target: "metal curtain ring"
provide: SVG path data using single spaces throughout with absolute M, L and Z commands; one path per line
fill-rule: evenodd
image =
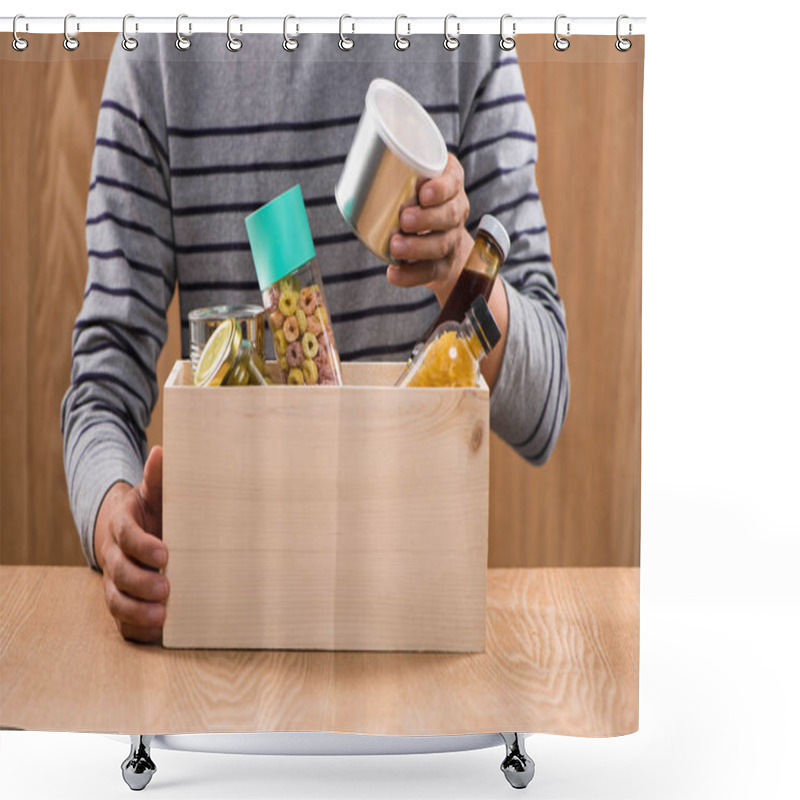
M 69 35 L 68 30 L 68 24 L 70 19 L 76 18 L 76 14 L 66 14 L 64 21 L 64 38 L 63 47 L 69 51 L 74 51 L 79 47 L 79 43 L 78 39 Z M 76 31 L 79 31 L 79 24 L 76 24 Z
M 127 36 L 127 21 L 134 18 L 133 14 L 128 14 L 123 17 L 122 28 L 122 38 L 121 45 L 123 49 L 129 52 L 135 50 L 138 46 L 138 41 L 136 38 Z M 138 30 L 138 23 L 135 28 Z
M 554 47 L 557 51 L 562 52 L 568 49 L 570 45 L 569 40 L 561 36 L 560 35 L 558 30 L 559 20 L 567 18 L 568 15 L 560 14 L 555 17 L 554 28 L 554 32 L 555 38 L 554 43 Z M 566 31 L 566 35 L 570 36 L 570 23 L 567 21 Z
M 353 48 L 354 44 L 354 40 L 344 35 L 343 30 L 343 24 L 345 19 L 353 19 L 349 14 L 343 14 L 339 20 L 339 34 L 340 38 L 338 44 L 339 48 L 344 51 L 347 51 Z M 352 32 L 355 32 L 355 26 L 352 22 Z
M 615 44 L 616 49 L 621 52 L 626 52 L 631 49 L 632 43 L 629 39 L 620 37 L 620 24 L 621 20 L 630 18 L 626 15 L 621 15 L 617 17 L 616 26 L 616 36 L 617 40 Z M 632 29 L 629 23 L 629 36 Z
M 293 15 L 288 15 L 284 18 L 283 33 L 284 40 L 282 45 L 285 50 L 289 52 L 296 50 L 299 45 L 298 39 L 289 36 L 287 27 L 288 25 L 288 21 L 296 19 Z M 296 31 L 300 30 L 296 25 Z
M 452 51 L 456 50 L 459 47 L 460 43 L 458 36 L 460 32 L 460 22 L 456 22 L 456 36 L 451 36 L 448 31 L 448 24 L 450 19 L 457 19 L 456 14 L 447 14 L 444 20 L 444 37 L 443 45 L 447 50 Z
M 410 45 L 410 40 L 407 38 L 399 36 L 399 23 L 400 19 L 407 19 L 406 15 L 402 14 L 395 17 L 395 38 L 394 47 L 399 51 L 405 51 Z M 410 23 L 407 23 L 407 35 L 410 35 Z
M 191 45 L 191 41 L 182 35 L 180 29 L 180 24 L 182 19 L 188 18 L 188 14 L 179 14 L 176 19 L 176 40 L 175 44 L 177 49 L 181 51 L 187 51 Z M 191 32 L 191 23 L 189 28 Z
M 512 21 L 512 36 L 509 37 L 504 35 L 504 28 L 505 20 L 512 18 L 512 14 L 505 14 L 501 16 L 500 23 L 500 38 L 499 47 L 505 51 L 509 51 L 514 49 L 516 45 L 513 36 L 516 32 L 516 23 Z
M 13 37 L 12 46 L 14 50 L 21 52 L 27 49 L 29 43 L 26 39 L 19 37 L 17 33 L 17 20 L 26 18 L 23 15 L 19 14 L 13 17 L 12 30 Z M 27 23 L 26 28 L 27 30 Z
M 231 32 L 231 24 L 234 19 L 239 19 L 238 15 L 232 15 L 228 17 L 227 26 L 227 38 L 226 47 L 231 52 L 237 52 L 242 49 L 243 44 L 242 40 L 234 37 Z M 242 29 L 240 25 L 240 32 Z

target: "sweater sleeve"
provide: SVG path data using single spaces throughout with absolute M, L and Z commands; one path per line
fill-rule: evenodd
M 135 54 L 115 47 L 110 61 L 98 119 L 87 208 L 86 230 L 88 272 L 83 303 L 73 330 L 71 382 L 61 405 L 64 463 L 71 507 L 87 562 L 97 569 L 93 540 L 96 516 L 107 491 L 119 480 L 134 485 L 140 481 L 147 452 L 146 431 L 158 394 L 156 362 L 167 336 L 166 311 L 174 291 L 175 273 L 167 143 L 161 72 L 157 57 L 158 37 L 143 37 Z
M 517 58 L 503 53 L 481 82 L 471 102 L 463 127 L 458 155 L 465 171 L 465 184 L 471 207 L 468 229 L 474 234 L 482 214 L 496 215 L 510 234 L 511 248 L 500 274 L 507 292 L 509 312 L 507 339 L 501 369 L 490 400 L 491 427 L 532 464 L 543 464 L 551 455 L 568 410 L 569 386 L 567 363 L 567 334 L 564 307 L 558 293 L 544 213 L 536 182 L 537 141 L 532 113 L 527 101 Z

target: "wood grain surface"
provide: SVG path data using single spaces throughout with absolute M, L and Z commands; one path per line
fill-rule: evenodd
M 614 37 L 574 36 L 567 52 L 555 51 L 552 36 L 517 36 L 517 50 L 528 99 L 534 114 L 538 141 L 537 181 L 546 216 L 558 289 L 566 307 L 571 394 L 567 420 L 552 457 L 544 468 L 530 467 L 496 436 L 492 437 L 490 465 L 490 565 L 499 567 L 567 565 L 638 565 L 640 549 L 642 116 L 644 37 L 632 37 L 633 47 L 624 54 L 614 48 Z
M 190 363 L 177 362 L 164 389 L 163 539 L 170 552 L 166 573 L 171 585 L 164 646 L 395 650 L 478 652 L 484 650 L 488 513 L 489 395 L 487 386 L 471 389 L 396 389 L 393 384 L 404 365 L 389 363 L 343 364 L 344 387 L 301 388 L 286 386 L 198 389 L 190 384 Z
M 23 54 L 12 50 L 10 34 L 1 34 L 0 39 L 0 292 L 0 562 L 10 564 L 84 564 L 79 539 L 72 519 L 64 474 L 59 405 L 70 382 L 72 329 L 83 299 L 87 270 L 85 231 L 86 208 L 98 111 L 111 48 L 120 42 L 117 34 L 92 34 L 81 37 L 81 48 L 69 54 L 63 47 L 63 35 L 29 35 L 30 46 Z M 158 363 L 159 386 L 180 354 L 177 292 L 168 313 L 171 336 Z M 161 402 L 159 398 L 148 433 L 150 443 L 161 443 Z
M 99 97 L 105 74 L 104 60 L 54 63 L 48 62 L 58 46 L 57 37 L 32 37 L 31 51 L 38 50 L 39 61 L 14 57 L 10 35 L 0 36 L 0 159 L 0 239 L 0 411 L 2 442 L 0 470 L 2 557 L 8 563 L 82 563 L 78 538 L 65 523 L 70 519 L 61 455 L 60 402 L 69 383 L 72 326 L 83 295 L 86 266 L 84 219 Z M 97 57 L 107 57 L 109 47 L 98 47 Z M 58 539 L 47 538 L 44 531 L 62 532 Z
M 0 624 L 0 726 L 24 729 L 151 734 L 264 731 L 326 731 L 394 735 L 449 735 L 516 730 L 586 736 L 616 736 L 638 729 L 639 572 L 637 568 L 490 570 L 487 585 L 487 650 L 483 654 L 357 653 L 293 651 L 178 651 L 123 641 L 105 607 L 101 576 L 85 568 L 51 567 L 1 567 L 0 600 L 4 612 Z
M 569 51 L 556 53 L 550 36 L 519 36 L 516 48 L 539 136 L 538 184 L 545 208 L 560 291 L 567 309 L 572 390 L 567 423 L 551 461 L 543 469 L 528 466 L 494 435 L 491 444 L 489 564 L 497 566 L 636 565 L 639 558 L 641 303 L 641 115 L 644 38 L 635 36 L 632 50 L 621 55 L 613 47 L 614 37 L 572 37 Z M 61 35 L 31 37 L 32 45 L 24 54 L 12 51 L 10 33 L 0 35 L 0 354 L 0 562 L 7 564 L 77 564 L 83 562 L 68 503 L 62 463 L 59 405 L 70 380 L 70 334 L 82 300 L 86 274 L 84 222 L 95 128 L 108 55 L 120 37 L 106 33 L 83 36 L 78 52 L 66 53 Z M 178 303 L 174 299 L 169 312 L 170 335 L 157 367 L 161 386 L 179 353 Z M 162 441 L 160 399 L 147 435 L 151 444 Z

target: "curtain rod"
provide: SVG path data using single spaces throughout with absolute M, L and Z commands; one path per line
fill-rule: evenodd
M 307 17 L 303 16 L 277 17 L 236 17 L 231 30 L 237 34 L 282 34 L 287 30 L 293 36 L 304 33 L 359 34 L 395 34 L 396 30 L 403 36 L 425 34 L 443 35 L 445 31 L 445 17 L 360 17 L 345 15 L 342 21 L 337 17 Z M 558 15 L 558 28 L 560 35 L 616 35 L 618 20 L 614 17 L 574 17 Z M 89 17 L 70 14 L 66 24 L 71 37 L 86 33 L 122 33 L 122 17 Z M 500 35 L 500 17 L 460 17 L 449 14 L 447 29 L 451 36 L 492 33 Z M 554 33 L 555 17 L 518 17 L 504 15 L 503 32 L 507 36 L 535 33 Z M 36 17 L 19 16 L 16 28 L 17 34 L 65 34 L 65 17 Z M 185 37 L 195 33 L 227 33 L 229 17 L 200 17 L 181 14 L 180 31 Z M 140 17 L 130 16 L 126 28 L 129 35 L 136 33 L 176 33 L 177 21 L 175 17 Z M 624 36 L 644 34 L 646 17 L 623 17 L 619 33 Z M 0 17 L 0 32 L 12 32 L 14 17 Z

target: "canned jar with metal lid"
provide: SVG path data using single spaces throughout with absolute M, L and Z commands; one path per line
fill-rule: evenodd
M 267 385 L 266 368 L 260 356 L 255 351 L 252 343 L 243 337 L 241 325 L 235 318 L 229 318 L 218 326 L 207 343 L 199 359 L 197 369 L 194 376 L 194 385 L 200 387 L 223 386 L 244 386 L 250 384 Z
M 200 357 L 210 337 L 220 324 L 232 317 L 236 319 L 240 324 L 244 338 L 252 343 L 254 350 L 262 360 L 265 359 L 265 322 L 264 309 L 256 305 L 219 305 L 194 309 L 189 312 L 188 318 L 190 333 L 190 353 L 193 376 L 196 371 Z
M 245 222 L 267 317 L 284 382 L 293 385 L 342 385 L 341 369 L 314 247 L 300 186 L 296 185 L 246 218 Z

